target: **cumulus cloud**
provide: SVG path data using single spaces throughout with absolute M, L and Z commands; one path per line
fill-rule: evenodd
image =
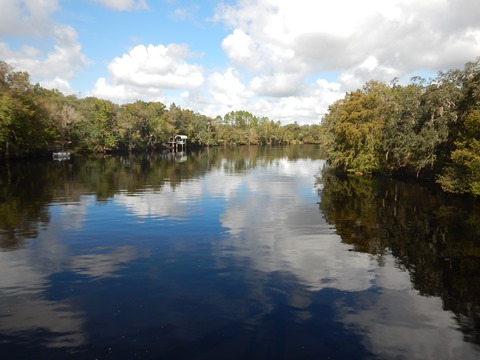
M 108 8 L 118 11 L 126 11 L 133 10 L 148 9 L 148 5 L 146 0 L 93 0 L 93 1 L 102 5 Z
M 282 73 L 269 76 L 260 76 L 253 78 L 250 84 L 251 88 L 256 94 L 261 95 L 276 97 L 284 97 L 293 96 L 297 95 L 303 86 L 302 81 L 301 75 L 297 74 L 289 74 Z
M 217 8 L 214 19 L 224 23 L 233 30 L 224 40 L 222 47 L 232 63 L 246 71 L 261 73 L 260 77 L 295 73 L 305 75 L 319 73 L 323 71 L 336 72 L 344 90 L 352 90 L 360 84 L 373 78 L 386 81 L 396 77 L 415 75 L 416 71 L 435 71 L 462 66 L 467 61 L 474 59 L 480 51 L 478 16 L 480 12 L 480 3 L 473 0 L 462 0 L 460 4 L 442 0 L 396 0 L 392 1 L 368 0 L 361 2 L 350 0 L 341 0 L 334 2 L 312 2 L 308 0 L 291 1 L 285 0 L 246 0 L 230 5 L 222 5 Z M 262 86 L 257 86 L 260 95 L 264 90 Z M 275 82 L 271 82 L 271 87 L 275 89 Z M 278 83 L 280 91 L 282 84 Z
M 111 56 L 107 74 L 100 74 L 89 94 L 122 103 L 138 100 L 174 102 L 210 116 L 224 115 L 227 111 L 244 110 L 286 122 L 316 123 L 327 110 L 329 103 L 343 96 L 344 92 L 355 90 L 371 79 L 389 81 L 396 77 L 406 81 L 413 75 L 434 76 L 438 70 L 459 68 L 480 54 L 480 3 L 476 0 L 364 0 L 338 0 L 334 2 L 303 0 L 242 0 L 233 2 L 220 2 L 209 19 L 222 25 L 227 32 L 223 39 L 208 37 L 209 44 L 195 43 L 196 47 L 206 46 L 205 59 L 191 61 L 188 45 L 139 45 L 125 53 Z M 52 16 L 61 9 L 59 0 L 1 0 L 0 35 L 0 57 L 19 69 L 27 71 L 45 86 L 55 86 L 63 91 L 72 92 L 69 82 L 88 64 L 74 28 L 56 22 Z M 147 0 L 90 0 L 110 9 L 120 11 L 148 9 Z M 196 4 L 173 7 L 173 1 L 166 1 L 172 8 L 170 18 L 193 21 L 204 7 Z M 227 60 L 226 64 L 216 63 L 208 67 L 202 61 L 216 58 L 212 46 L 222 50 Z M 23 46 L 10 42 L 8 38 L 29 39 Z M 214 30 L 211 22 L 201 29 Z
M 237 65 L 243 66 L 251 68 L 255 68 L 258 62 L 259 58 L 257 55 L 258 51 L 257 46 L 254 42 L 253 39 L 240 29 L 235 29 L 232 34 L 228 35 L 222 42 L 222 47 L 230 59 Z
M 2 11 L 0 13 L 0 36 L 39 36 L 48 35 L 54 22 L 51 18 L 52 13 L 58 10 L 58 0 L 1 0 L 0 3 Z
M 206 94 L 199 94 L 198 91 L 190 93 L 186 101 L 187 106 L 208 116 L 214 117 L 218 115 L 223 115 L 231 111 L 246 110 L 258 116 L 265 116 L 272 120 L 286 123 L 295 121 L 301 124 L 319 123 L 330 104 L 344 95 L 340 83 L 332 82 L 318 78 L 308 85 L 295 75 L 283 74 L 253 78 L 248 84 L 244 84 L 239 73 L 235 68 L 231 67 L 223 73 L 216 72 L 209 77 L 205 88 Z
M 229 112 L 239 110 L 244 110 L 251 111 L 252 102 L 255 102 L 254 93 L 243 80 L 235 67 L 230 67 L 222 72 L 218 71 L 211 74 L 207 79 L 205 86 L 198 88 L 191 92 L 185 94 L 184 99 L 186 106 L 207 116 L 215 117 L 219 115 L 223 115 Z
M 156 86 L 169 88 L 196 87 L 202 84 L 203 80 L 202 70 L 200 66 L 188 64 L 183 58 L 189 54 L 185 46 L 171 44 L 167 46 L 160 45 L 156 46 L 152 45 L 145 46 L 141 45 L 136 46 L 128 53 L 119 58 L 115 58 L 109 66 L 110 71 L 117 81 L 141 87 Z
M 369 56 L 361 64 L 343 72 L 340 76 L 340 81 L 343 85 L 349 89 L 361 88 L 368 80 L 373 79 L 392 79 L 398 75 L 398 71 L 394 68 L 381 65 L 377 59 L 373 56 Z
M 186 46 L 173 44 L 167 46 L 161 45 L 138 45 L 125 54 L 112 60 L 108 67 L 112 78 L 111 84 L 104 78 L 98 79 L 92 92 L 96 96 L 106 96 L 111 99 L 113 98 L 121 102 L 126 102 L 142 98 L 146 100 L 158 99 L 162 89 L 193 89 L 199 87 L 204 82 L 203 71 L 200 65 L 190 64 L 185 59 L 191 55 Z
M 450 1 L 436 0 L 431 1 L 397 0 L 390 1 L 368 0 L 361 2 L 350 0 L 341 0 L 329 3 L 304 0 L 293 2 L 286 0 L 245 0 L 228 5 L 223 3 L 217 7 L 213 20 L 224 23 L 231 31 L 222 41 L 222 48 L 249 95 L 243 103 L 245 109 L 286 122 L 297 121 L 308 123 L 317 122 L 326 111 L 330 103 L 343 96 L 344 92 L 357 89 L 371 79 L 389 81 L 396 77 L 407 80 L 412 76 L 427 72 L 433 75 L 439 70 L 460 67 L 467 61 L 474 59 L 480 51 L 480 27 L 476 21 L 480 12 L 480 6 L 477 1 L 463 0 L 460 7 Z M 222 98 L 236 97 L 238 91 L 225 88 Z
M 270 73 L 281 72 L 300 72 L 304 71 L 304 66 L 303 62 L 296 58 L 294 50 L 287 48 L 280 44 L 273 43 L 261 43 L 253 36 L 240 29 L 235 29 L 232 34 L 228 35 L 222 43 L 222 47 L 229 58 L 235 65 L 242 67 L 252 72 L 259 71 Z
M 28 71 L 32 77 L 39 80 L 45 86 L 53 86 L 60 85 L 63 90 L 71 89 L 68 80 L 74 77 L 75 73 L 86 66 L 89 62 L 86 56 L 82 53 L 82 49 L 75 29 L 69 26 L 57 24 L 52 29 L 52 36 L 54 43 L 54 47 L 46 54 L 39 48 L 31 46 L 24 46 L 17 51 L 13 50 L 4 42 L 0 42 L 0 57 L 10 64 L 17 70 Z
M 67 80 L 57 77 L 55 77 L 55 78 L 42 81 L 41 84 L 44 88 L 51 89 L 56 89 L 63 93 L 63 94 L 72 95 L 76 93 L 75 89 L 73 89 L 71 85 Z
M 101 77 L 96 82 L 89 95 L 95 96 L 104 99 L 108 99 L 117 103 L 126 103 L 141 99 L 145 101 L 155 101 L 164 102 L 164 95 L 161 89 L 154 88 L 144 89 L 137 88 L 121 84 L 112 85 L 105 78 Z
M 197 5 L 192 5 L 192 6 L 176 8 L 172 14 L 172 17 L 177 20 L 182 21 L 194 20 L 196 15 L 199 10 L 199 6 Z
M 0 0 L 1 9 L 0 16 L 0 34 L 1 38 L 13 37 L 25 39 L 24 45 L 17 48 L 4 41 L 0 41 L 0 58 L 13 66 L 16 70 L 27 71 L 32 77 L 34 81 L 38 81 L 47 88 L 56 88 L 67 93 L 73 93 L 69 80 L 73 78 L 78 70 L 82 69 L 90 62 L 82 52 L 82 48 L 76 31 L 73 27 L 55 22 L 52 15 L 59 10 L 59 0 Z
M 248 94 L 246 86 L 242 82 L 237 71 L 233 68 L 229 68 L 223 73 L 213 73 L 208 79 L 208 85 L 210 90 L 210 94 L 213 98 L 215 103 L 232 107 L 245 105 L 248 98 L 252 94 Z

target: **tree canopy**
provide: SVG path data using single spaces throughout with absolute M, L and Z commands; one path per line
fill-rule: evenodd
M 139 101 L 121 105 L 115 104 L 107 100 L 91 97 L 80 99 L 75 96 L 67 96 L 56 90 L 47 90 L 38 85 L 31 85 L 28 73 L 16 71 L 8 64 L 0 61 L 0 158 L 16 157 L 59 150 L 69 150 L 89 152 L 140 151 L 159 149 L 168 141 L 169 137 L 178 134 L 188 135 L 189 143 L 195 146 L 277 144 L 302 143 L 320 143 L 320 125 L 304 125 L 292 124 L 284 126 L 265 117 L 258 117 L 246 111 L 233 111 L 222 117 L 212 118 L 172 104 L 168 108 L 164 103 Z
M 300 143 L 322 144 L 328 161 L 332 166 L 348 173 L 359 174 L 383 173 L 391 175 L 435 179 L 445 191 L 480 196 L 480 59 L 466 64 L 464 68 L 440 72 L 436 78 L 428 81 L 419 77 L 412 78 L 410 84 L 400 85 L 397 80 L 387 83 L 371 80 L 360 89 L 346 93 L 345 97 L 332 104 L 320 124 L 307 125 L 291 124 L 283 125 L 279 122 L 241 110 L 212 118 L 172 104 L 168 107 L 163 103 L 141 101 L 120 105 L 94 97 L 79 98 L 32 84 L 28 73 L 16 70 L 5 62 L 0 61 L 0 157 L 5 158 L 46 153 L 57 150 L 67 150 L 90 152 L 134 152 L 159 149 L 164 146 L 170 136 L 181 134 L 187 135 L 192 146 L 241 145 L 276 145 Z
M 389 84 L 372 81 L 368 82 L 363 88 L 346 94 L 344 98 L 331 105 L 321 124 L 322 141 L 327 158 L 332 166 L 348 173 L 362 174 L 369 173 L 385 173 L 391 175 L 435 179 L 445 191 L 480 196 L 480 60 L 466 64 L 463 70 L 452 70 L 445 72 L 440 72 L 436 78 L 429 81 L 416 77 L 409 84 L 400 85 L 396 80 Z

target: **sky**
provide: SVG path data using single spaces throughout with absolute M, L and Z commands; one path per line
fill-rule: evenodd
M 407 83 L 412 76 L 435 77 L 439 71 L 460 68 L 480 55 L 480 0 L 242 0 L 0 0 L 0 59 L 12 65 L 16 71 L 28 71 L 34 83 L 80 97 L 93 96 L 122 104 L 137 101 L 160 101 L 168 106 L 172 103 L 208 116 L 223 116 L 230 111 L 245 110 L 281 123 L 318 124 L 331 103 L 373 79 L 388 82 L 396 78 Z

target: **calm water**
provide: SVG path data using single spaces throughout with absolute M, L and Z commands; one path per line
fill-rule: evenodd
M 233 150 L 215 149 L 173 158 L 159 155 L 146 157 L 74 158 L 68 161 L 14 162 L 0 168 L 0 359 L 410 359 L 480 359 L 480 204 L 448 197 L 426 186 L 393 181 L 356 178 L 341 179 L 328 172 L 317 148 L 302 146 L 282 148 L 245 147 Z

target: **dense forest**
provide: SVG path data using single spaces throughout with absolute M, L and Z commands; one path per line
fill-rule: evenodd
M 441 72 L 434 79 L 412 78 L 410 83 L 402 86 L 397 80 L 387 83 L 372 80 L 356 91 L 346 93 L 345 97 L 332 104 L 320 125 L 282 124 L 264 117 L 258 117 L 246 111 L 233 111 L 221 117 L 212 118 L 172 104 L 168 107 L 160 102 L 137 101 L 133 103 L 118 105 L 106 100 L 93 97 L 79 98 L 32 84 L 28 73 L 15 70 L 5 62 L 0 61 L 0 159 L 50 153 L 56 150 L 67 150 L 81 152 L 135 152 L 160 149 L 165 146 L 169 137 L 178 134 L 187 135 L 191 146 L 241 145 L 276 145 L 300 143 L 321 144 L 331 166 L 347 173 L 360 174 L 381 173 L 396 176 L 412 176 L 425 179 L 435 179 L 446 192 L 480 195 L 480 59 L 466 64 L 464 68 Z
M 361 89 L 347 93 L 344 98 L 332 104 L 322 122 L 322 144 L 328 160 L 333 167 L 347 173 L 360 174 L 382 173 L 395 176 L 413 176 L 426 179 L 435 179 L 445 191 L 480 196 L 480 60 L 467 63 L 464 68 L 439 73 L 437 77 L 428 81 L 418 77 L 412 78 L 409 84 L 401 85 L 395 80 L 388 84 L 371 80 Z
M 81 152 L 131 152 L 160 149 L 172 135 L 181 134 L 187 135 L 191 145 L 198 146 L 257 144 L 320 143 L 320 125 L 300 125 L 296 123 L 284 125 L 264 117 L 260 118 L 246 111 L 237 111 L 231 112 L 222 117 L 211 118 L 172 104 L 168 108 L 160 102 L 151 102 L 137 101 L 133 103 L 118 105 L 106 100 L 90 97 L 80 99 L 75 96 L 66 96 L 59 91 L 46 89 L 37 84 L 32 84 L 27 72 L 16 71 L 8 64 L 0 61 L 0 157 L 9 158 L 38 154 L 46 154 L 55 150 L 67 150 Z

